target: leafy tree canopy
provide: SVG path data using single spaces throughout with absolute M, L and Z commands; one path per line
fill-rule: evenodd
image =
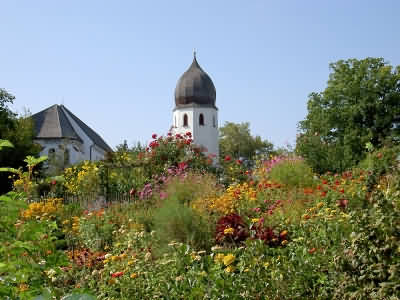
M 220 138 L 219 142 L 220 150 L 220 155 L 223 160 L 227 155 L 235 159 L 241 159 L 246 161 L 250 161 L 258 154 L 264 154 L 269 155 L 273 150 L 273 144 L 266 140 L 262 140 L 261 136 L 252 136 L 250 132 L 250 123 L 248 122 L 238 124 L 231 122 L 226 122 L 224 126 L 219 129 L 220 133 Z
M 17 169 L 26 165 L 24 159 L 29 155 L 35 156 L 39 154 L 41 147 L 33 142 L 34 135 L 32 119 L 27 115 L 18 117 L 16 113 L 12 112 L 9 108 L 8 105 L 13 103 L 15 97 L 3 89 L 0 89 L 0 139 L 4 139 L 9 141 L 15 146 L 12 148 L 3 148 L 0 154 L 0 168 L 5 166 Z M 11 180 L 8 178 L 9 174 L 1 173 L 0 176 L 0 194 L 9 191 L 11 188 Z
M 383 58 L 367 58 L 361 60 L 353 59 L 343 60 L 330 64 L 331 71 L 326 89 L 320 93 L 310 93 L 308 103 L 308 113 L 305 120 L 299 122 L 299 132 L 296 148 L 297 152 L 304 157 L 316 172 L 337 171 L 342 171 L 358 163 L 365 155 L 365 144 L 371 142 L 375 147 L 379 147 L 386 141 L 398 143 L 400 134 L 400 66 L 394 68 L 386 63 Z

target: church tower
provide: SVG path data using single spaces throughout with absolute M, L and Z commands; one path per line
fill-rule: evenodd
M 214 162 L 216 163 L 219 155 L 218 132 L 218 110 L 215 104 L 216 100 L 216 89 L 210 77 L 203 70 L 198 63 L 196 57 L 196 53 L 194 53 L 193 61 L 189 68 L 179 79 L 175 91 L 175 107 L 173 110 L 173 121 L 172 132 L 175 134 L 184 134 L 187 132 L 192 132 L 193 143 L 205 148 L 205 154 L 215 155 Z

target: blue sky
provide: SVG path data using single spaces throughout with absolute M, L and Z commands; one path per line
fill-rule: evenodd
M 195 47 L 200 65 L 211 77 L 216 87 L 220 126 L 227 122 L 250 122 L 252 133 L 261 136 L 279 146 L 289 143 L 294 144 L 298 122 L 306 117 L 308 93 L 323 91 L 329 74 L 329 64 L 340 59 L 374 57 L 382 57 L 392 65 L 400 65 L 400 1 L 341 1 L 234 1 L 99 1 L 21 1 L 5 0 L 0 2 L 0 86 L 16 96 L 16 101 L 12 108 L 20 112 L 26 108 L 35 113 L 54 104 L 63 104 L 101 135 L 112 148 L 126 140 L 129 144 L 149 141 L 152 133 L 165 134 L 172 123 L 175 84 L 191 63 Z

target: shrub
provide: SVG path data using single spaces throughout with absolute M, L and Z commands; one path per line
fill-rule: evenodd
M 212 241 L 213 222 L 211 222 L 208 215 L 203 215 L 191 207 L 191 202 L 208 189 L 212 188 L 214 182 L 210 177 L 193 174 L 187 174 L 185 178 L 176 177 L 169 183 L 164 195 L 165 199 L 159 199 L 159 206 L 154 213 L 154 228 L 161 243 L 161 248 L 171 241 L 176 241 L 186 243 L 191 245 L 195 248 L 207 249 L 211 247 Z
M 400 295 L 400 258 L 399 254 L 400 230 L 400 213 L 399 174 L 391 179 L 394 184 L 384 193 L 377 189 L 372 195 L 370 200 L 374 205 L 367 210 L 362 210 L 354 211 L 352 219 L 353 221 L 353 231 L 345 249 L 343 255 L 338 256 L 338 271 L 343 275 L 338 285 L 342 287 L 336 290 L 336 299 L 397 299 L 390 296 Z
M 286 157 L 280 159 L 279 162 L 272 166 L 268 174 L 271 180 L 283 184 L 288 187 L 294 188 L 299 187 L 310 187 L 314 185 L 314 174 L 311 169 L 304 160 L 298 157 Z

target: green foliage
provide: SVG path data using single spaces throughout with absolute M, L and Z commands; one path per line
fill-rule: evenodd
M 0 154 L 0 167 L 5 165 L 17 169 L 23 166 L 25 157 L 29 155 L 35 156 L 39 154 L 40 150 L 40 146 L 34 143 L 34 124 L 28 113 L 19 117 L 8 109 L 7 103 L 13 103 L 14 97 L 1 88 L 0 91 L 0 139 L 5 139 L 11 142 L 14 146 L 14 148 L 3 148 Z M 12 186 L 12 180 L 8 178 L 8 174 L 0 174 L 0 194 L 11 190 Z
M 183 180 L 179 178 L 174 179 L 169 185 L 167 191 L 167 197 L 161 201 L 160 205 L 154 213 L 154 228 L 160 240 L 160 248 L 165 247 L 170 241 L 176 241 L 188 244 L 197 249 L 209 249 L 213 241 L 213 227 L 210 222 L 210 219 L 205 216 L 201 215 L 192 208 L 191 204 L 196 198 L 200 196 L 209 183 L 205 180 L 195 175 L 190 175 Z
M 288 157 L 283 159 L 271 168 L 269 172 L 269 177 L 272 181 L 280 183 L 284 185 L 289 188 L 308 187 L 314 186 L 314 174 L 311 169 L 304 160 L 299 158 L 293 157 Z
M 257 154 L 268 155 L 273 151 L 273 145 L 266 140 L 262 140 L 260 136 L 252 136 L 250 132 L 250 124 L 249 122 L 237 124 L 232 122 L 226 122 L 224 126 L 219 128 L 220 134 L 220 139 L 219 143 L 220 155 L 221 160 L 224 160 L 226 156 L 230 156 L 233 160 L 240 159 L 246 162 L 250 162 Z
M 297 140 L 296 152 L 304 157 L 314 170 L 320 173 L 328 171 L 341 172 L 355 165 L 365 157 L 364 145 L 369 141 L 377 148 L 388 138 L 394 142 L 398 142 L 399 136 L 400 94 L 400 66 L 394 69 L 381 58 L 367 58 L 362 60 L 350 59 L 345 61 L 341 60 L 330 65 L 332 70 L 325 90 L 320 93 L 311 93 L 308 102 L 308 114 L 305 120 L 299 123 L 300 134 Z
M 342 288 L 335 291 L 336 299 L 395 299 L 394 295 L 400 295 L 400 257 L 399 253 L 400 235 L 400 204 L 399 181 L 399 173 L 391 179 L 394 186 L 388 187 L 384 194 L 379 190 L 374 192 L 371 198 L 372 206 L 367 209 L 354 211 L 352 215 L 352 219 L 353 231 L 344 251 L 344 255 L 337 256 L 338 262 L 338 270 L 342 276 L 339 285 Z
M 9 147 L 13 148 L 14 147 L 12 143 L 11 144 L 8 140 L 4 140 L 0 139 L 0 150 L 4 147 Z
M 11 192 L 0 197 L 0 272 L 2 280 L 0 287 L 0 298 L 5 299 L 31 299 L 36 295 L 40 294 L 43 288 L 50 282 L 48 277 L 46 277 L 46 271 L 52 269 L 56 269 L 61 265 L 67 263 L 66 258 L 63 252 L 56 250 L 54 242 L 55 238 L 54 234 L 57 229 L 56 221 L 44 220 L 39 222 L 36 220 L 22 220 L 20 217 L 20 211 L 27 207 L 21 194 Z
M 107 215 L 101 215 L 100 217 L 95 214 L 90 213 L 81 219 L 80 217 L 79 228 L 78 242 L 85 247 L 91 249 L 95 251 L 100 251 L 107 247 L 111 246 L 113 242 L 113 231 L 115 227 L 111 221 L 111 218 Z

